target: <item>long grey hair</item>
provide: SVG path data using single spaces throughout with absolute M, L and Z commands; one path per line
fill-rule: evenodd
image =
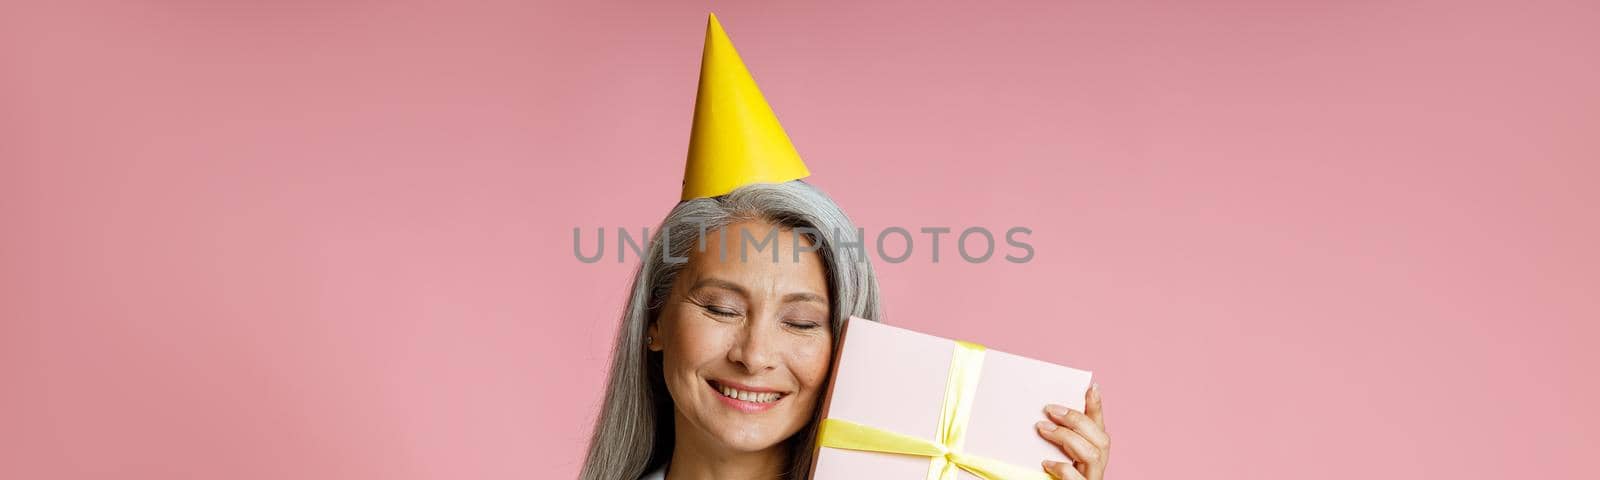
M 663 220 L 636 272 L 616 338 L 608 382 L 580 480 L 632 480 L 668 461 L 673 449 L 674 406 L 664 382 L 660 352 L 650 352 L 644 342 L 648 324 L 654 321 L 684 263 L 667 260 L 668 255 L 677 259 L 687 258 L 693 249 L 700 248 L 700 232 L 748 220 L 761 220 L 808 237 L 822 258 L 827 274 L 835 349 L 844 320 L 851 316 L 880 320 L 877 280 L 866 255 L 861 233 L 834 202 L 817 188 L 798 180 L 777 184 L 759 184 L 742 187 L 720 197 L 693 199 L 679 203 Z M 817 422 L 815 411 L 809 425 L 786 442 L 791 452 L 786 478 L 803 479 L 809 477 Z

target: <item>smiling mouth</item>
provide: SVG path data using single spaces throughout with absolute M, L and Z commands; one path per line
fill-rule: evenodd
M 712 389 L 725 397 L 736 400 L 757 404 L 769 404 L 777 401 L 787 396 L 787 393 L 773 392 L 754 392 L 741 390 L 725 385 L 721 384 L 714 380 L 707 380 L 707 382 Z

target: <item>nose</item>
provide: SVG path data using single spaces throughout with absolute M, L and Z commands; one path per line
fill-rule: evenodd
M 770 322 L 764 321 L 758 321 L 753 318 L 746 322 L 734 344 L 728 351 L 728 360 L 740 366 L 748 373 L 756 373 L 775 368 L 775 364 L 779 355 L 775 350 L 776 344 L 774 336 L 777 333 L 774 328 L 765 327 Z

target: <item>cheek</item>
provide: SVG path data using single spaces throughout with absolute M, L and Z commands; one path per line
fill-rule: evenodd
M 831 346 L 826 339 L 814 345 L 808 345 L 800 347 L 793 358 L 792 363 L 795 375 L 802 385 L 815 394 L 817 390 L 821 388 L 830 369 L 831 355 Z
M 690 366 L 702 365 L 725 355 L 727 348 L 726 332 L 718 328 L 716 324 L 691 318 L 679 318 L 671 322 L 667 334 L 667 355 L 675 358 L 673 363 Z

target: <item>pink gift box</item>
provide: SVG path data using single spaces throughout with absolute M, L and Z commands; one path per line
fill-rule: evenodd
M 831 381 L 831 392 L 823 406 L 823 418 L 843 420 L 926 440 L 936 439 L 957 342 L 860 318 L 852 318 L 847 322 Z M 1085 393 L 1089 387 L 1092 373 L 988 349 L 983 357 L 961 451 L 1042 473 L 1041 460 L 1066 461 L 1063 452 L 1036 434 L 1035 423 L 1044 419 L 1043 406 L 1056 403 L 1082 411 Z M 813 479 L 864 479 L 891 480 L 928 478 L 930 457 L 818 447 Z M 981 478 L 963 470 L 955 478 L 977 479 Z

